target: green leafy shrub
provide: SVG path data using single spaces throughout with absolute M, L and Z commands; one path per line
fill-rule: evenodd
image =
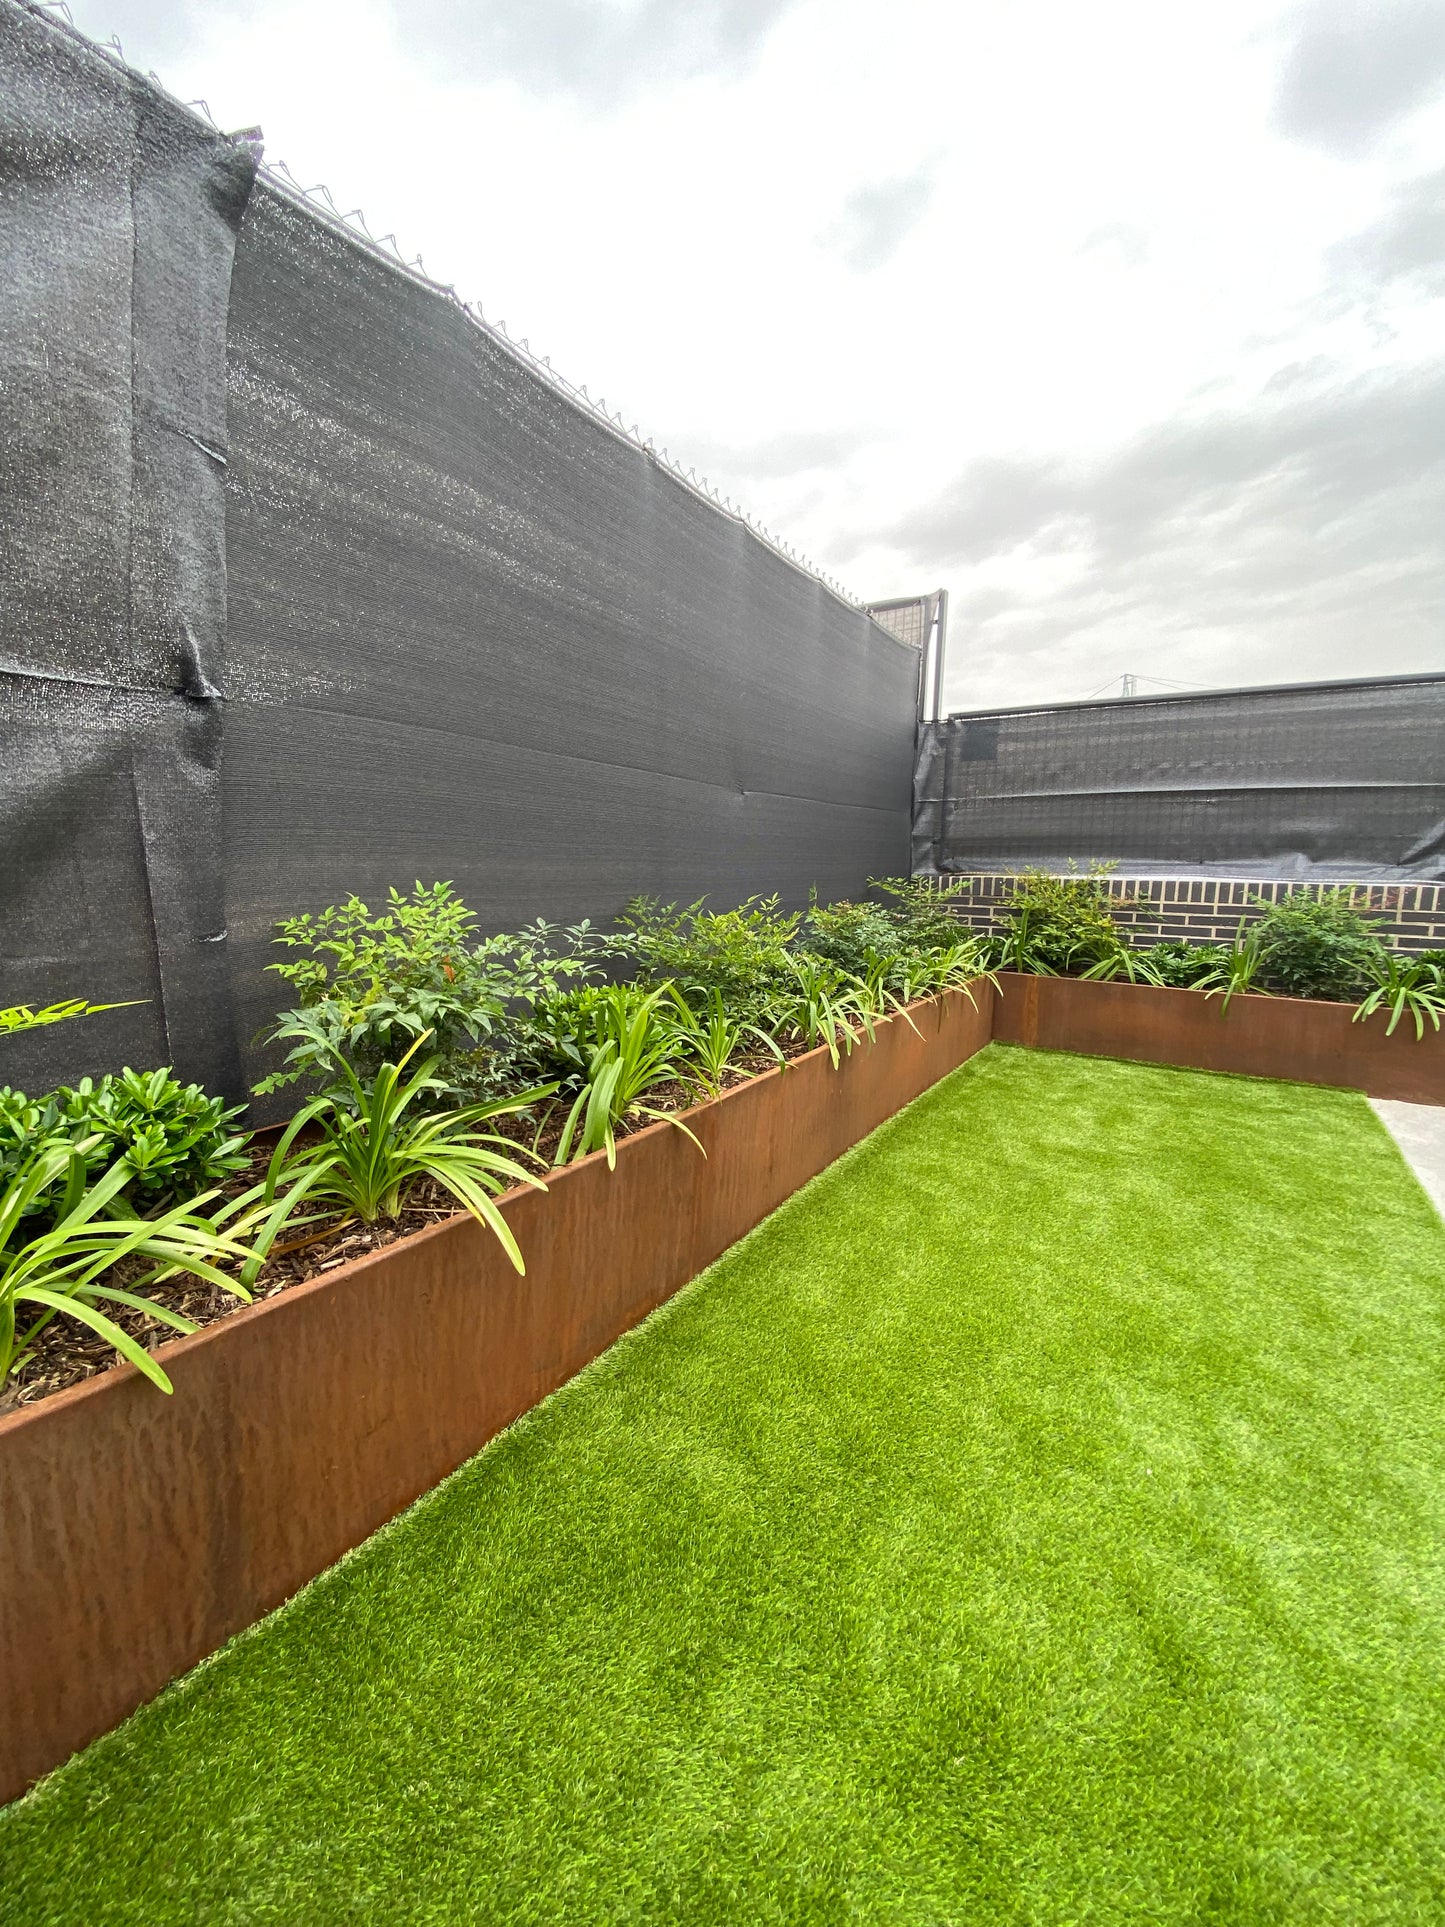
M 1075 973 L 1112 956 L 1124 946 L 1124 935 L 1115 919 L 1118 911 L 1148 910 L 1147 902 L 1134 896 L 1111 897 L 1105 881 L 1114 866 L 1097 864 L 1089 872 L 1057 876 L 1036 869 L 1023 871 L 1014 878 L 1010 895 L 998 917 L 999 937 L 995 959 L 1003 967 L 1046 974 Z
M 1167 940 L 1138 951 L 1137 959 L 1152 971 L 1154 979 L 1166 987 L 1193 988 L 1224 966 L 1230 947 L 1220 943 L 1193 944 L 1182 940 Z
M 980 943 L 971 930 L 956 918 L 947 906 L 968 890 L 968 882 L 941 886 L 923 879 L 875 878 L 869 884 L 893 900 L 882 904 L 843 901 L 824 906 L 813 903 L 801 925 L 793 952 L 805 952 L 864 984 L 874 977 L 889 993 L 915 997 L 937 987 L 928 960 L 946 955 L 956 961 L 964 945 Z
M 641 896 L 631 900 L 621 913 L 619 934 L 609 942 L 610 953 L 627 962 L 638 985 L 649 990 L 671 981 L 689 1002 L 705 1003 L 716 989 L 737 1017 L 756 1021 L 770 990 L 788 979 L 788 956 L 799 929 L 801 914 L 781 912 L 777 895 L 749 898 L 733 911 L 706 912 L 703 898 L 684 908 Z
M 1316 896 L 1297 892 L 1266 908 L 1257 925 L 1260 981 L 1272 992 L 1297 997 L 1346 1002 L 1357 997 L 1371 985 L 1384 948 L 1377 934 L 1379 920 L 1368 920 L 1356 909 L 1351 890 L 1335 889 Z
M 869 880 L 870 888 L 883 892 L 893 900 L 887 908 L 890 919 L 899 936 L 901 951 L 914 954 L 952 950 L 968 930 L 948 907 L 970 891 L 971 883 L 965 879 L 949 884 L 914 878 L 874 878 Z
M 471 1101 L 501 1092 L 518 1079 L 520 1038 L 532 1009 L 567 983 L 593 973 L 598 940 L 586 923 L 565 930 L 540 920 L 518 932 L 473 940 L 475 917 L 449 883 L 417 884 L 409 898 L 392 888 L 385 911 L 374 914 L 360 898 L 278 923 L 275 942 L 305 955 L 267 967 L 293 988 L 299 1005 L 279 1018 L 267 1041 L 288 1046 L 285 1065 L 254 1087 L 265 1095 L 305 1077 L 345 1087 L 344 1068 L 354 1069 L 365 1083 L 424 1035 L 430 1039 L 439 1073 L 428 1085 L 429 1101 Z
M 813 905 L 803 918 L 797 940 L 797 948 L 840 971 L 862 978 L 878 960 L 891 964 L 905 950 L 905 938 L 893 916 L 881 905 L 843 901 L 826 906 Z
M 92 1176 L 125 1158 L 128 1174 L 122 1187 L 125 1200 L 136 1210 L 148 1211 L 161 1200 L 188 1197 L 246 1168 L 249 1135 L 234 1128 L 245 1107 L 229 1107 L 197 1085 L 182 1085 L 167 1068 L 142 1073 L 130 1069 L 94 1080 L 87 1078 L 35 1101 L 8 1087 L 0 1088 L 0 1182 L 14 1176 L 42 1141 L 61 1141 L 88 1146 L 83 1159 Z M 49 1188 L 32 1193 L 27 1215 L 42 1217 L 55 1208 L 64 1187 L 58 1176 Z

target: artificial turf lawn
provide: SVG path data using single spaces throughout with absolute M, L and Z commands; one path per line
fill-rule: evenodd
M 0 1818 L 0 1918 L 21 1923 L 678 1922 L 1431 1922 L 1445 1920 L 1445 1430 L 1440 1371 L 1445 1241 L 1439 1221 L 1362 1099 L 1331 1092 L 992 1047 L 832 1168 L 644 1327 L 367 1546 Z

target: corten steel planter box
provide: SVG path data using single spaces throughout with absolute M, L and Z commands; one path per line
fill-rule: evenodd
M 331 1565 L 635 1325 L 840 1154 L 989 1041 L 994 996 L 984 983 L 974 1006 L 959 993 L 913 1007 L 918 1032 L 896 1017 L 834 1070 L 820 1050 L 688 1114 L 707 1159 L 671 1125 L 657 1124 L 620 1143 L 615 1174 L 598 1155 L 550 1179 L 550 1193 L 514 1192 L 503 1205 L 529 1265 L 525 1279 L 514 1274 L 494 1238 L 463 1215 L 161 1348 L 175 1391 L 168 1399 L 126 1365 L 0 1421 L 0 1709 L 0 1801 L 11 1798 Z
M 1356 1024 L 1350 1005 L 1251 995 L 1235 996 L 1224 1010 L 1223 999 L 1184 989 L 1005 973 L 1000 973 L 993 1036 L 1003 1042 L 1176 1066 L 1354 1088 L 1374 1097 L 1445 1105 L 1445 1034 L 1427 1030 L 1419 1041 L 1408 1017 L 1387 1037 L 1387 1019 L 1379 1014 Z

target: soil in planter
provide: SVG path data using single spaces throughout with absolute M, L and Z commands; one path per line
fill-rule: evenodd
M 252 1301 L 269 1298 L 459 1213 L 456 1201 L 442 1187 L 423 1180 L 409 1188 L 399 1218 L 372 1226 L 354 1223 L 278 1245 L 252 1288 Z M 59 1313 L 46 1327 L 27 1363 L 0 1387 L 0 1415 L 33 1403 L 121 1364 L 120 1355 L 101 1337 L 75 1319 Z M 148 1288 L 145 1295 L 203 1328 L 243 1309 L 246 1302 L 201 1279 L 183 1277 Z M 535 1148 L 543 1161 L 535 1169 L 544 1182 L 565 1123 L 566 1109 L 559 1106 L 538 1136 L 535 1118 L 501 1117 L 491 1127 L 526 1151 Z M 178 1335 L 173 1328 L 147 1314 L 117 1305 L 106 1309 L 116 1324 L 151 1351 Z M 653 1109 L 678 1114 L 699 1104 L 697 1086 L 677 1080 L 651 1089 L 643 1100 Z M 263 1139 L 254 1145 L 251 1169 L 238 1175 L 226 1189 L 235 1196 L 263 1178 L 273 1146 Z M 725 1073 L 724 1088 L 733 1088 L 774 1065 L 771 1056 L 760 1051 Z M 147 1267 L 137 1264 L 115 1268 L 111 1282 L 132 1287 Z M 624 1122 L 617 1136 L 630 1136 L 654 1120 L 644 1115 Z M 801 1045 L 787 1055 L 803 1054 Z M 527 1157 L 517 1161 L 531 1168 Z

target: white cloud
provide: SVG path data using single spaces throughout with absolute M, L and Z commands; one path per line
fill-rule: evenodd
M 1416 670 L 1445 661 L 1438 575 L 1445 483 L 1402 427 L 1398 397 L 1433 395 L 1445 363 L 1445 309 L 1437 254 L 1445 125 L 1432 40 L 1440 0 L 1324 0 L 1302 7 L 1228 0 L 1203 11 L 1142 0 L 1021 0 L 1007 9 L 920 0 L 708 0 L 488 0 L 432 11 L 377 0 L 235 0 L 230 8 L 71 0 L 85 29 L 121 37 L 183 97 L 204 95 L 224 125 L 262 124 L 269 155 L 332 191 L 458 287 L 866 596 L 947 584 L 954 592 L 952 703 L 1077 696 L 1123 670 L 1206 683 L 1345 673 L 1363 636 L 1371 669 Z

